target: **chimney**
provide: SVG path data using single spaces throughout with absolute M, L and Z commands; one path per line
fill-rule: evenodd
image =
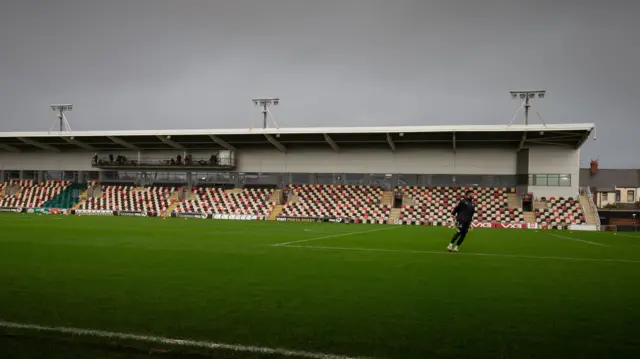
M 598 173 L 598 164 L 599 164 L 598 160 L 591 160 L 590 165 L 590 173 L 592 176 Z

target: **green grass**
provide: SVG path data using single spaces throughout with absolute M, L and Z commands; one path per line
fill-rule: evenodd
M 228 343 L 391 359 L 471 357 L 479 358 L 636 357 L 640 350 L 637 328 L 640 317 L 640 235 L 629 234 L 482 229 L 471 231 L 460 253 L 447 253 L 445 248 L 453 232 L 448 228 L 428 227 L 196 220 L 146 218 L 4 215 L 0 215 L 0 320 L 51 326 L 65 326 Z M 70 340 L 0 328 L 0 358 L 39 358 L 44 353 L 68 350 L 75 357 L 155 358 L 144 351 L 134 353 L 100 354 L 113 348 L 94 348 L 76 338 Z M 222 353 L 224 358 L 262 358 L 254 354 Z M 272 246 L 273 244 L 310 239 L 290 246 Z

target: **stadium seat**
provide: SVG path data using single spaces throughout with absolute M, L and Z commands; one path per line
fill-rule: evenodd
M 401 224 L 408 224 L 421 225 L 425 224 L 438 225 L 449 225 L 452 219 L 451 212 L 467 190 L 473 190 L 476 201 L 476 213 L 474 220 L 480 222 L 497 222 L 521 224 L 525 222 L 522 208 L 508 208 L 508 188 L 478 187 L 459 187 L 437 186 L 424 187 L 410 186 L 397 187 L 397 190 L 407 195 L 415 203 L 411 205 L 404 205 L 401 210 L 399 219 Z
M 40 208 L 45 203 L 57 196 L 72 184 L 71 182 L 65 181 L 48 181 L 38 184 L 34 184 L 33 180 L 23 180 L 21 181 L 12 181 L 8 184 L 11 185 L 18 184 L 21 188 L 19 192 L 11 196 L 5 197 L 0 203 L 0 207 Z
M 288 202 L 284 207 L 281 215 L 291 217 L 312 217 L 345 218 L 362 223 L 386 223 L 390 214 L 390 206 L 381 205 L 383 191 L 379 187 L 355 185 L 291 185 L 287 187 L 299 200 L 295 202 Z
M 535 214 L 538 225 L 544 228 L 561 229 L 567 229 L 572 224 L 585 224 L 586 222 L 584 213 L 581 205 L 578 200 L 571 198 L 566 199 L 562 198 L 556 199 L 553 196 L 546 201 L 546 208 L 536 209 Z
M 176 209 L 176 212 L 205 213 L 210 214 L 241 215 L 254 215 L 262 219 L 266 218 L 276 205 L 270 199 L 274 192 L 274 188 L 247 188 L 240 190 L 225 190 L 224 188 L 198 187 L 192 191 L 196 199 L 182 201 Z
M 114 185 L 111 184 L 102 186 L 102 195 L 97 197 L 88 198 L 86 202 L 79 209 L 92 210 L 139 211 L 160 214 L 164 213 L 167 209 L 170 203 L 170 198 L 176 188 L 172 187 L 162 186 L 149 186 L 138 188 L 132 185 Z

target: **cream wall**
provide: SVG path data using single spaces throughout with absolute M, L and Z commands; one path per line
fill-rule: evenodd
M 237 154 L 238 172 L 273 172 L 298 173 L 302 172 L 323 173 L 383 173 L 406 174 L 494 174 L 515 175 L 516 155 L 515 151 L 493 150 L 459 150 L 455 153 L 451 150 L 401 150 L 395 153 L 389 150 L 344 150 L 338 153 L 330 149 L 319 151 L 294 151 L 283 153 L 276 150 L 260 151 L 242 151 Z
M 598 204 L 597 202 L 598 207 L 603 207 L 610 204 L 623 203 L 635 203 L 640 201 L 640 187 L 636 188 L 616 188 L 617 191 L 620 191 L 620 202 L 616 201 L 616 192 L 598 192 L 597 198 Z M 633 191 L 633 200 L 631 201 L 628 200 L 628 195 Z M 604 194 L 607 193 L 607 199 L 604 199 Z
M 579 175 L 580 151 L 572 148 L 553 146 L 547 147 L 533 147 L 529 149 L 529 174 L 571 174 L 571 187 L 565 187 L 529 186 L 529 191 L 533 193 L 535 198 L 546 197 L 572 197 L 577 198 L 579 191 Z

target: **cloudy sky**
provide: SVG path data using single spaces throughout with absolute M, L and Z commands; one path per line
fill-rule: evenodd
M 251 105 L 251 97 L 280 96 L 283 102 L 272 111 L 280 127 L 464 124 L 507 124 L 520 105 L 509 97 L 508 90 L 547 88 L 549 96 L 535 105 L 546 123 L 596 123 L 598 140 L 586 142 L 583 152 L 583 166 L 592 158 L 599 158 L 602 167 L 640 167 L 640 118 L 637 114 L 640 97 L 640 1 L 626 0 L 143 0 L 0 0 L 0 131 L 48 130 L 55 118 L 49 103 L 73 103 L 76 107 L 69 117 L 74 130 L 209 128 L 245 128 L 261 126 L 260 113 Z M 540 121 L 534 113 L 532 122 Z

